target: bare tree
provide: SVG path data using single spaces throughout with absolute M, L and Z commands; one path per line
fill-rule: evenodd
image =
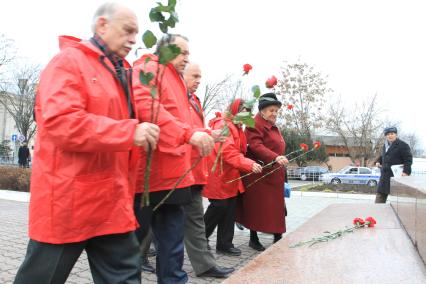
M 381 110 L 377 108 L 377 94 L 360 104 L 361 105 L 356 104 L 350 109 L 346 108 L 342 103 L 340 97 L 335 103 L 330 105 L 328 119 L 325 128 L 330 131 L 337 134 L 343 142 L 349 153 L 350 158 L 354 162 L 357 160 L 361 161 L 361 165 L 366 165 L 368 160 L 372 159 L 380 150 L 380 146 L 384 143 L 377 137 L 381 137 L 381 133 L 383 126 L 383 122 L 379 118 Z
M 279 94 L 283 96 L 282 101 L 284 106 L 281 110 L 279 120 L 285 120 L 286 128 L 295 129 L 299 135 L 310 137 L 312 129 L 321 127 L 324 120 L 324 116 L 322 111 L 325 100 L 325 96 L 332 93 L 332 89 L 327 87 L 327 77 L 322 75 L 321 72 L 315 71 L 314 67 L 310 66 L 306 63 L 299 63 L 290 64 L 285 61 L 281 71 L 284 79 L 279 81 L 275 91 Z M 288 105 L 291 105 L 288 109 Z
M 3 72 L 2 71 L 7 64 L 11 62 L 15 59 L 16 52 L 16 48 L 14 46 L 14 41 L 10 39 L 7 38 L 4 34 L 0 34 L 0 76 Z
M 234 80 L 232 75 L 226 75 L 222 80 L 206 85 L 203 99 L 202 100 L 202 106 L 206 117 L 213 111 L 224 111 L 231 101 L 235 98 L 245 98 L 246 94 L 250 94 L 243 85 L 241 80 Z
M 11 78 L 6 82 L 0 84 L 0 102 L 12 117 L 20 134 L 25 137 L 25 141 L 29 141 L 35 134 L 36 126 L 34 119 L 34 111 L 35 95 L 40 72 L 40 68 L 37 66 L 27 66 L 25 65 L 13 72 Z
M 221 80 L 217 82 L 214 82 L 210 84 L 206 84 L 203 98 L 202 103 L 202 107 L 206 116 L 213 110 L 217 109 L 219 103 L 223 98 L 222 99 L 222 94 L 228 81 L 230 80 L 231 76 L 232 75 L 227 75 L 226 77 Z
M 413 132 L 409 133 L 402 133 L 398 136 L 409 145 L 412 152 L 413 156 L 418 157 L 422 156 L 424 149 L 422 149 L 420 144 L 420 140 L 417 134 Z

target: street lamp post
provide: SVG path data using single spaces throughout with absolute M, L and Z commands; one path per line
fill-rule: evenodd
M 24 99 L 23 96 L 24 96 L 27 89 L 28 79 L 26 78 L 19 78 L 18 81 L 18 85 L 21 97 L 18 99 Z M 14 155 L 14 163 L 18 163 L 18 158 L 19 144 L 20 140 L 18 139 L 15 140 Z M 21 133 L 18 134 L 18 137 L 23 134 Z M 19 132 L 19 130 L 17 131 Z

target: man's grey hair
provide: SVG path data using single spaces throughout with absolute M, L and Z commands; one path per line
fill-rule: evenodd
M 189 41 L 188 38 L 182 35 L 178 34 L 165 34 L 158 42 L 154 54 L 159 54 L 161 46 L 162 47 L 171 44 L 175 42 L 176 38 L 181 38 L 188 42 Z
M 102 4 L 96 11 L 93 17 L 92 24 L 92 32 L 95 33 L 96 28 L 96 24 L 98 20 L 100 17 L 104 17 L 109 20 L 112 19 L 118 9 L 118 8 L 122 6 L 118 4 L 113 2 L 109 2 Z
M 198 63 L 192 62 L 188 62 L 188 63 L 185 67 L 185 72 L 192 67 L 196 66 L 197 67 L 201 70 L 200 65 Z

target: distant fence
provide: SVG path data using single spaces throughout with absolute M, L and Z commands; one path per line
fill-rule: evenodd
M 426 159 L 416 158 L 414 158 L 413 161 L 412 170 L 412 174 L 410 175 L 419 176 L 426 176 Z
M 411 175 L 414 176 L 426 176 L 426 169 L 420 169 L 415 168 L 411 170 L 413 171 L 412 172 Z
M 4 156 L 0 156 L 0 164 L 5 165 L 18 165 L 14 162 L 14 158 L 9 156 L 10 157 Z

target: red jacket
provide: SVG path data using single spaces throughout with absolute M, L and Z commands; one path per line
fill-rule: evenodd
M 190 101 L 190 108 L 192 119 L 194 129 L 195 128 L 204 128 L 204 119 L 203 110 L 200 102 L 198 98 L 195 94 L 191 94 L 192 98 Z M 194 177 L 194 184 L 201 185 L 205 185 L 207 182 L 208 174 L 207 163 L 206 158 L 202 158 L 195 168 L 194 168 L 192 172 Z M 191 164 L 195 163 L 199 159 L 200 155 L 198 149 L 193 146 L 192 149 L 191 160 Z
M 144 121 L 151 121 L 156 123 L 160 128 L 160 136 L 157 148 L 154 152 L 151 166 L 150 183 L 150 192 L 173 189 L 177 181 L 191 166 L 191 146 L 188 142 L 194 132 L 192 125 L 190 106 L 187 94 L 187 89 L 182 77 L 176 70 L 172 64 L 165 66 L 158 64 L 158 58 L 153 55 L 145 55 L 134 63 L 133 86 L 137 112 L 139 117 Z M 159 65 L 161 74 L 158 79 L 159 84 L 163 87 L 157 91 L 157 96 L 154 102 L 154 121 L 151 117 L 153 100 L 150 93 L 152 87 L 142 85 L 139 79 L 140 70 L 156 74 Z M 141 147 L 141 157 L 136 192 L 143 192 L 144 175 L 147 157 L 147 153 Z M 191 172 L 179 183 L 178 188 L 188 187 L 194 184 L 194 178 Z M 148 56 L 152 59 L 147 63 L 145 61 Z M 155 122 L 155 117 L 158 113 L 158 120 Z M 155 82 L 157 78 L 154 78 L 151 83 Z M 158 96 L 160 104 L 158 108 Z
M 214 118 L 210 123 L 211 129 L 221 129 L 225 123 L 229 128 L 230 134 L 222 145 L 222 167 L 221 164 L 220 157 L 214 172 L 212 174 L 211 170 L 214 164 L 221 143 L 216 143 L 214 151 L 208 158 L 208 163 L 209 175 L 207 183 L 203 191 L 203 196 L 210 199 L 225 199 L 237 196 L 238 192 L 244 192 L 244 187 L 242 181 L 240 180 L 230 183 L 226 183 L 226 182 L 234 179 L 240 177 L 240 171 L 245 172 L 250 172 L 255 161 L 244 157 L 244 147 L 241 142 L 240 134 L 244 136 L 244 132 L 240 131 L 228 118 Z
M 70 37 L 60 37 L 60 53 L 53 58 L 42 73 L 40 78 L 35 107 L 38 130 L 35 144 L 31 184 L 31 195 L 29 217 L 29 237 L 37 241 L 57 244 L 83 241 L 95 236 L 133 231 L 137 225 L 133 211 L 133 186 L 129 186 L 129 168 L 135 167 L 135 158 L 129 162 L 135 128 L 139 120 L 129 118 L 126 97 L 121 86 L 101 62 L 103 54 L 89 42 Z M 111 70 L 115 70 L 107 58 L 103 61 Z

